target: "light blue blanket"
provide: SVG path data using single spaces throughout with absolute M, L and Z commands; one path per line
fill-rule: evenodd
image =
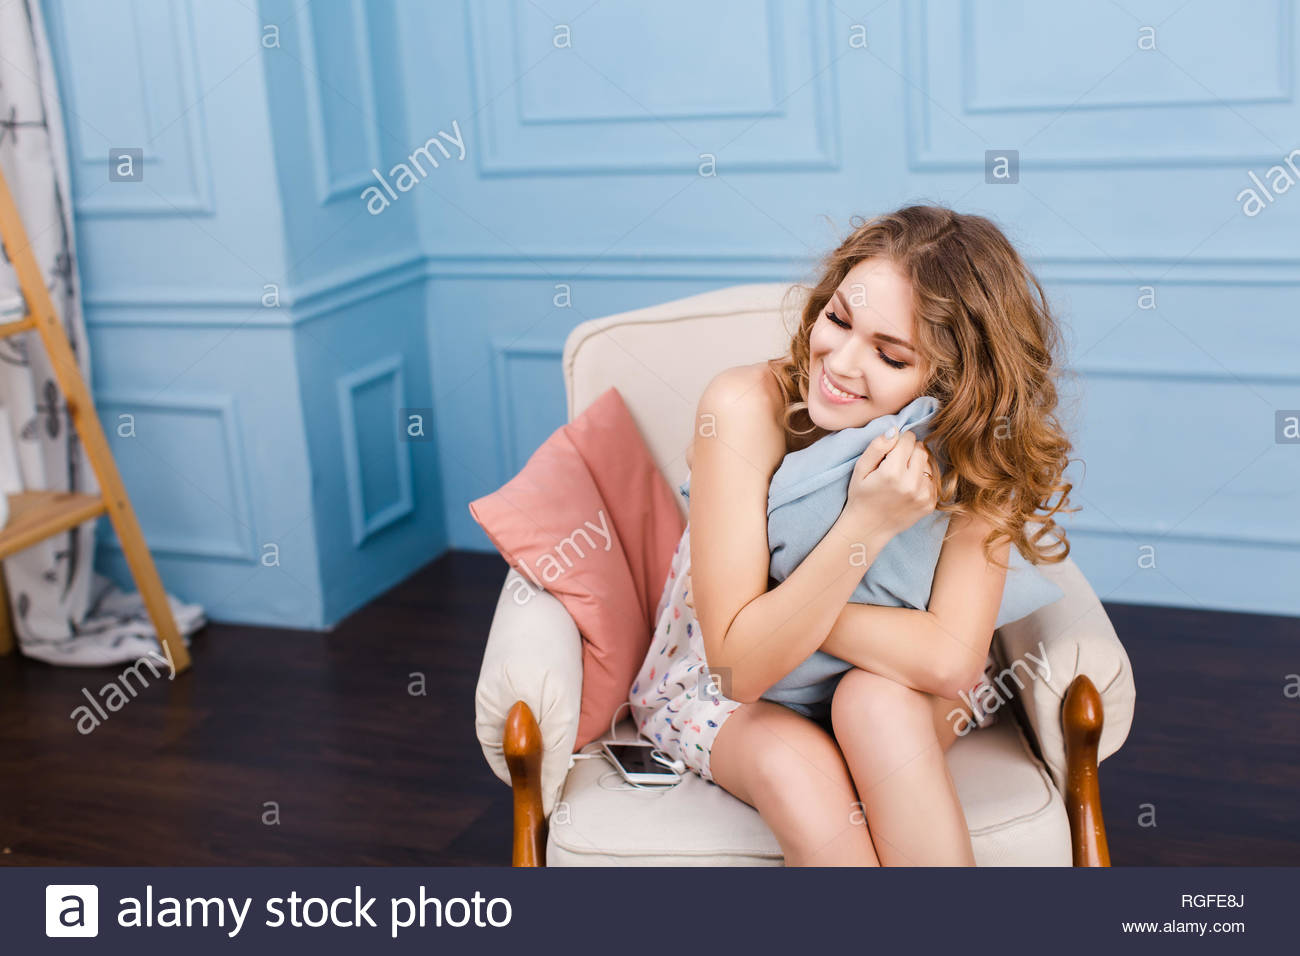
M 863 426 L 836 431 L 785 457 L 770 482 L 767 512 L 771 578 L 782 582 L 825 536 L 843 510 L 854 465 L 873 439 L 893 425 L 913 432 L 919 440 L 927 436 L 939 403 L 931 396 L 920 396 L 895 414 L 878 417 Z M 850 602 L 921 609 L 928 607 L 933 579 L 949 517 L 946 513 L 934 511 L 894 537 L 883 547 L 850 598 Z M 852 665 L 819 649 L 761 696 L 811 717 L 825 719 L 838 678 Z M 1046 578 L 1012 546 L 1009 552 L 1006 582 L 995 628 L 1019 619 L 1064 596 L 1060 588 Z M 940 449 L 931 448 L 941 468 L 947 468 Z M 678 490 L 689 499 L 690 476 Z

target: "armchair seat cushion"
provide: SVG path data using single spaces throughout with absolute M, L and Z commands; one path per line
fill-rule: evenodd
M 604 759 L 579 760 L 567 776 L 562 796 L 550 820 L 546 863 L 551 866 L 690 866 L 783 865 L 783 854 L 773 833 L 755 810 L 717 785 L 689 772 L 677 787 L 661 792 L 609 789 L 627 786 Z M 1071 860 L 1070 832 L 1064 804 L 1043 766 L 1034 757 L 1015 719 L 1007 719 L 958 739 L 948 753 L 949 766 L 970 828 L 977 865 L 1070 866 Z M 634 724 L 626 719 L 617 727 L 617 740 L 636 737 Z

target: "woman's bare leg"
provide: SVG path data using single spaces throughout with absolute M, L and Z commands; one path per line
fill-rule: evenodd
M 957 735 L 939 714 L 935 697 L 855 667 L 840 679 L 832 703 L 832 719 L 836 740 L 847 763 L 863 806 L 877 852 L 884 865 L 975 865 L 967 824 L 946 761 L 944 750 Z M 947 701 L 944 712 L 953 709 Z
M 833 737 L 815 722 L 782 705 L 760 700 L 740 706 L 729 716 L 715 738 L 710 755 L 710 769 L 715 782 L 758 811 L 781 845 L 787 866 L 806 865 L 824 866 L 839 865 L 876 866 L 880 864 L 845 761 Z

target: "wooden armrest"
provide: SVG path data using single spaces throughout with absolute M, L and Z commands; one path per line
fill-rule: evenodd
M 1104 719 L 1101 697 L 1093 683 L 1086 675 L 1080 674 L 1072 681 L 1063 700 L 1061 717 L 1066 754 L 1067 784 L 1065 799 L 1071 832 L 1074 866 L 1111 866 L 1102 812 L 1098 772 L 1098 750 Z
M 545 866 L 545 847 L 547 832 L 547 822 L 543 813 L 541 785 L 542 739 L 539 726 L 531 710 L 521 699 L 512 706 L 506 718 L 503 749 L 511 779 L 513 794 L 513 843 L 512 866 L 519 867 Z

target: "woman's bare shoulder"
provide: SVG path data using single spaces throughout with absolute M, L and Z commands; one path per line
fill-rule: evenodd
M 763 418 L 779 430 L 779 415 L 782 399 L 779 385 L 767 361 L 731 367 L 717 373 L 706 388 L 705 396 L 729 405 L 738 404 L 748 413 L 764 413 Z
M 710 381 L 701 398 L 697 418 L 697 434 L 709 435 L 709 427 L 726 431 L 750 453 L 760 454 L 776 463 L 785 455 L 785 435 L 780 418 L 782 398 L 779 386 L 766 361 L 723 369 Z

